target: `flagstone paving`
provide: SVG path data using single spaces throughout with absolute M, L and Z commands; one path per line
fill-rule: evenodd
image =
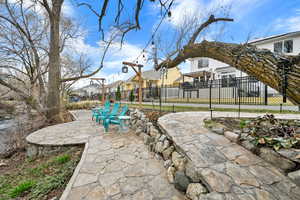
M 166 176 L 166 171 L 161 163 L 149 152 L 141 139 L 137 136 L 131 133 L 121 134 L 117 132 L 116 127 L 109 133 L 105 133 L 103 128 L 90 119 L 91 115 L 90 111 L 75 111 L 72 113 L 76 116 L 77 120 L 73 122 L 47 127 L 33 133 L 26 138 L 29 143 L 41 145 L 64 145 L 85 144 L 85 148 L 81 160 L 76 169 L 60 200 L 115 200 L 119 199 L 126 200 L 179 200 L 184 199 L 184 195 L 178 192 L 172 185 L 168 183 Z
M 263 160 L 235 143 L 231 142 L 222 135 L 215 134 L 203 127 L 203 120 L 209 117 L 211 113 L 205 112 L 187 112 L 181 113 L 168 114 L 158 119 L 158 123 L 174 143 L 189 159 L 186 170 L 187 175 L 195 179 L 201 180 L 208 188 L 210 192 L 209 194 L 200 196 L 200 200 L 212 199 L 221 200 L 253 200 L 300 200 L 300 188 L 296 186 L 293 182 L 274 167 L 267 163 Z M 214 112 L 214 116 L 227 117 L 237 117 L 236 113 Z M 276 117 L 285 119 L 289 118 L 294 119 L 299 119 L 299 115 L 291 115 L 276 115 Z M 242 113 L 242 117 L 254 117 L 259 114 L 252 114 Z

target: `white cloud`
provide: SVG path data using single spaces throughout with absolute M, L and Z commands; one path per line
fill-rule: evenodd
M 196 17 L 201 20 L 207 18 L 211 14 L 219 15 L 223 17 L 224 15 L 228 15 L 234 18 L 235 21 L 239 21 L 251 11 L 258 7 L 262 4 L 269 0 L 214 0 L 210 1 L 200 0 L 177 0 L 171 9 L 172 13 L 172 18 L 168 21 L 173 25 L 178 26 L 182 24 L 185 19 L 191 17 Z
M 276 20 L 275 19 L 274 25 L 274 29 L 280 31 L 284 32 L 288 32 L 299 31 L 300 29 L 300 15 L 296 15 L 288 18 L 280 18 Z

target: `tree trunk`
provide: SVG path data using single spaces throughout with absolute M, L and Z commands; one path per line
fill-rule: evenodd
M 47 111 L 47 115 L 48 119 L 61 121 L 60 114 L 60 88 L 61 84 L 60 55 L 60 50 L 59 46 L 60 38 L 59 39 L 60 33 L 59 27 L 60 21 L 60 17 L 62 2 L 62 0 L 52 0 L 52 11 L 49 15 L 50 23 L 50 38 L 49 61 L 49 65 L 48 82 Z
M 280 57 L 267 50 L 260 50 L 253 46 L 249 45 L 230 44 L 230 43 L 213 42 L 203 41 L 202 43 L 186 45 L 174 59 L 165 61 L 159 64 L 157 68 L 159 69 L 163 66 L 170 68 L 174 67 L 189 58 L 202 57 L 209 57 L 225 63 L 255 77 L 260 81 L 278 91 L 281 91 L 283 77 L 281 74 L 280 64 L 285 58 L 292 65 L 287 76 L 288 83 L 286 92 L 289 100 L 298 105 L 300 105 L 300 65 L 299 56 L 290 56 Z

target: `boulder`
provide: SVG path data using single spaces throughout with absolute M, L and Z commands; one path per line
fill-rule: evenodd
M 204 194 L 208 192 L 207 190 L 202 184 L 198 183 L 190 183 L 187 188 L 186 192 L 186 196 L 192 200 L 198 200 L 198 199 L 202 193 L 203 194 Z
M 248 150 L 254 153 L 256 153 L 258 151 L 258 147 L 249 141 L 247 140 L 245 140 L 240 143 L 241 145 L 242 146 Z
M 174 183 L 174 177 L 176 170 L 174 167 L 170 166 L 167 170 L 167 178 L 169 182 L 170 183 Z
M 285 149 L 283 148 L 277 151 L 280 155 L 281 155 L 295 162 L 300 163 L 300 149 L 293 149 L 295 148 Z
M 190 183 L 190 181 L 186 175 L 181 171 L 177 171 L 175 174 L 174 178 L 174 182 L 175 188 L 183 192 L 186 192 L 187 188 Z
M 153 143 L 153 140 L 149 135 L 145 134 L 143 134 L 144 144 L 147 145 L 149 145 L 152 141 Z
M 149 134 L 154 137 L 157 137 L 155 136 L 160 135 L 158 130 L 153 126 L 151 126 L 150 129 Z
M 211 130 L 215 133 L 221 135 L 225 134 L 224 133 L 224 128 L 220 127 L 213 127 Z
M 172 161 L 176 169 L 181 170 L 179 171 L 183 171 L 185 168 L 185 164 L 186 160 L 183 156 L 178 153 L 179 152 L 174 151 L 172 154 Z
M 288 177 L 292 179 L 296 185 L 297 184 L 299 187 L 300 185 L 300 170 L 299 170 L 292 172 L 288 173 Z
M 163 142 L 167 139 L 166 135 L 161 135 L 159 139 L 157 140 Z
M 289 171 L 290 171 L 296 167 L 296 164 L 292 161 L 286 158 L 285 158 L 278 153 L 274 151 L 274 150 L 270 148 L 262 147 L 260 150 L 259 154 L 261 158 L 262 158 L 266 161 L 270 163 L 276 167 L 281 169 L 286 172 Z
M 159 141 L 159 142 L 156 143 L 155 150 L 157 153 L 162 153 L 164 149 L 163 148 L 163 143 Z
M 167 139 L 166 138 L 163 142 L 163 146 L 164 150 L 168 148 L 170 145 L 170 141 Z
M 169 159 L 167 160 L 165 160 L 164 162 L 164 166 L 167 170 L 172 164 L 172 161 Z
M 240 135 L 234 132 L 229 131 L 225 131 L 224 134 L 225 137 L 231 141 L 237 143 L 239 141 Z
M 162 152 L 163 156 L 163 157 L 165 160 L 170 159 L 171 156 L 175 148 L 173 147 L 175 146 L 170 146 L 170 147 L 166 149 Z
M 141 128 L 137 128 L 135 132 L 135 133 L 138 137 L 143 131 Z

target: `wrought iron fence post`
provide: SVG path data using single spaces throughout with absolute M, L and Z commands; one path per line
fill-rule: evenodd
M 160 92 L 159 101 L 160 112 L 161 114 L 161 108 L 162 104 L 161 106 L 162 102 L 162 101 L 161 97 L 162 99 L 161 95 L 162 91 L 161 93 L 162 89 L 163 88 L 160 88 Z
M 212 110 L 213 112 L 212 107 L 212 80 L 210 80 L 209 91 L 209 102 L 210 116 L 212 120 Z
M 268 86 L 267 85 L 263 85 L 265 86 L 264 89 L 264 104 L 267 105 L 268 105 Z

